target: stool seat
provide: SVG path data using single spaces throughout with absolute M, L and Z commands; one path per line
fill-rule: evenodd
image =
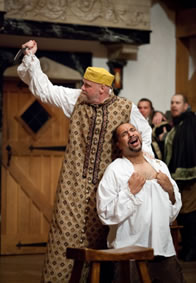
M 99 250 L 87 248 L 72 248 L 68 247 L 67 250 L 67 258 L 78 259 L 76 260 L 85 261 L 126 261 L 131 259 L 140 260 L 146 260 L 153 259 L 153 250 L 152 248 L 148 248 L 137 246 L 129 246 L 127 247 L 115 249 L 109 249 Z
M 70 282 L 73 283 L 79 282 L 84 262 L 91 262 L 91 268 L 90 283 L 99 283 L 100 273 L 100 266 L 101 262 L 108 261 L 112 261 L 125 262 L 127 267 L 130 260 L 135 260 L 139 272 L 140 278 L 142 283 L 147 283 L 151 282 L 150 278 L 145 261 L 152 260 L 154 256 L 153 253 L 153 249 L 144 247 L 136 246 L 130 246 L 122 248 L 114 249 L 109 249 L 99 250 L 87 248 L 75 248 L 67 247 L 67 258 L 74 260 L 74 265 L 71 277 Z

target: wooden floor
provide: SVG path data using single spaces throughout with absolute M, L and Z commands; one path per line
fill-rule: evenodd
M 0 282 L 3 283 L 40 283 L 41 273 L 43 264 L 44 256 L 42 255 L 22 255 L 16 256 L 18 255 L 14 256 L 0 256 Z
M 44 257 L 43 255 L 22 255 L 18 256 L 0 256 L 0 282 L 3 283 L 40 283 L 41 273 Z M 181 262 L 184 274 L 185 280 L 186 278 L 186 283 L 196 283 L 196 262 Z

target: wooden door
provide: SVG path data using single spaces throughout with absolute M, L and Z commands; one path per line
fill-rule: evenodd
M 67 141 L 69 121 L 65 116 L 61 110 L 53 106 L 43 104 L 32 95 L 30 93 L 26 85 L 19 81 L 4 81 L 3 92 L 3 114 L 2 153 L 2 172 L 1 199 L 1 254 L 16 254 L 39 253 L 44 252 L 47 239 L 49 226 L 56 189 L 61 166 Z

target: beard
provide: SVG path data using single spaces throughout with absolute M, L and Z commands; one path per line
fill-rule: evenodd
M 129 145 L 129 150 L 133 152 L 140 152 L 142 149 L 142 145 L 139 146 L 141 147 L 135 148 L 134 148 Z
M 80 95 L 80 96 L 82 99 L 82 101 L 87 102 L 88 102 L 88 98 L 85 92 L 81 92 Z
M 140 138 L 138 136 L 137 141 L 139 140 L 140 141 L 140 145 L 139 143 L 138 147 L 134 147 L 131 142 L 132 140 L 132 138 L 130 139 L 128 144 L 130 152 L 131 151 L 132 152 L 136 152 L 136 153 L 141 151 L 142 149 L 142 142 Z

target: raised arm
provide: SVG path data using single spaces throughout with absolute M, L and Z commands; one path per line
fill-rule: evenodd
M 79 89 L 66 88 L 61 86 L 53 85 L 48 78 L 46 74 L 44 74 L 41 68 L 39 59 L 35 55 L 37 48 L 37 43 L 33 40 L 31 40 L 22 45 L 22 48 L 28 47 L 24 50 L 25 55 L 23 58 L 22 62 L 17 69 L 19 77 L 28 85 L 30 90 L 33 95 L 39 98 L 42 102 L 51 104 L 61 108 L 67 117 L 71 117 L 70 116 L 74 108 L 74 106 L 80 94 L 81 90 Z

